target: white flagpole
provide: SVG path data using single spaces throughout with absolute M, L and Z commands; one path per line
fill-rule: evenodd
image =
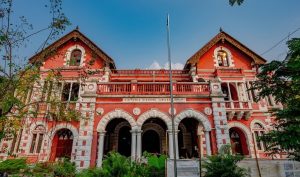
M 172 73 L 171 58 L 170 41 L 170 35 L 169 18 L 169 14 L 167 14 L 167 39 L 168 55 L 169 71 L 170 89 L 170 97 L 171 103 L 170 101 L 171 111 L 172 129 L 173 148 L 174 160 L 174 177 L 177 177 L 177 162 L 176 147 L 175 134 L 174 116 L 174 107 L 173 90 Z

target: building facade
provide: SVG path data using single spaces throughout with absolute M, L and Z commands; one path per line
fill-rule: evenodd
M 259 64 L 265 64 L 265 60 L 225 32 L 221 31 L 188 60 L 183 70 L 172 70 L 175 114 L 173 118 L 170 115 L 170 95 L 169 70 L 146 70 L 142 69 L 126 70 L 117 70 L 113 60 L 82 33 L 77 28 L 50 45 L 47 49 L 31 58 L 30 62 L 41 62 L 40 73 L 41 79 L 35 83 L 32 91 L 28 96 L 27 102 L 39 102 L 38 106 L 31 109 L 37 109 L 39 113 L 35 117 L 25 116 L 22 127 L 13 139 L 4 139 L 0 145 L 2 159 L 8 158 L 12 154 L 19 157 L 27 157 L 29 162 L 48 161 L 54 161 L 62 157 L 68 157 L 75 162 L 78 168 L 101 166 L 103 158 L 109 151 L 116 151 L 135 160 L 141 159 L 145 151 L 152 153 L 168 155 L 170 159 L 177 158 L 182 159 L 198 158 L 200 154 L 204 157 L 218 152 L 222 145 L 231 144 L 233 153 L 238 153 L 250 158 L 269 158 L 264 151 L 265 147 L 263 142 L 256 140 L 260 135 L 270 130 L 274 118 L 267 112 L 272 108 L 281 106 L 270 96 L 257 102 L 253 101 L 258 92 L 248 90 L 255 80 Z M 42 101 L 53 97 L 58 98 L 66 109 L 78 111 L 80 119 L 59 120 L 57 114 L 49 114 L 54 108 Z M 174 119 L 175 132 L 176 158 L 173 153 L 172 120 Z M 54 72 L 60 72 L 61 80 L 52 80 L 48 78 Z M 45 53 L 56 51 L 51 56 Z

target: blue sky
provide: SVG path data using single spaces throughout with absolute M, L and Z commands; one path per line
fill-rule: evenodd
M 174 63 L 185 63 L 187 59 L 219 32 L 219 27 L 259 54 L 264 52 L 293 31 L 300 27 L 300 16 L 299 14 L 300 0 L 246 0 L 242 6 L 229 7 L 228 0 L 153 0 L 149 1 L 143 0 L 63 0 L 63 10 L 72 24 L 65 32 L 66 33 L 73 29 L 78 25 L 81 31 L 99 46 L 103 50 L 115 60 L 118 69 L 148 68 L 155 60 L 163 66 L 167 61 L 166 30 L 166 14 L 170 13 L 172 59 Z M 14 0 L 15 16 L 25 15 L 30 23 L 32 23 L 35 30 L 45 27 L 50 22 L 48 11 L 43 5 L 47 1 L 33 0 Z M 45 39 L 47 33 L 44 32 L 31 38 L 26 48 L 21 47 L 18 51 L 23 58 L 33 55 L 43 39 Z M 268 60 L 284 58 L 287 51 L 284 40 L 277 48 L 262 56 Z M 300 30 L 290 37 L 300 37 Z

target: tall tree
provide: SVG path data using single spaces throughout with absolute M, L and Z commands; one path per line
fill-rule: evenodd
M 38 71 L 39 67 L 37 61 L 34 61 L 23 66 L 19 65 L 19 59 L 15 50 L 21 50 L 26 46 L 26 42 L 33 36 L 43 32 L 48 32 L 48 33 L 37 52 L 44 50 L 51 40 L 55 39 L 58 36 L 63 32 L 70 23 L 62 11 L 62 0 L 49 0 L 45 7 L 49 9 L 51 17 L 49 25 L 41 29 L 34 30 L 33 27 L 21 13 L 14 10 L 14 0 L 0 0 L 0 17 L 2 21 L 0 28 L 0 57 L 4 62 L 1 61 L 0 66 L 0 135 L 0 139 L 6 135 L 12 135 L 17 128 L 21 124 L 20 119 L 25 117 L 29 112 L 29 105 L 26 105 L 25 99 L 28 99 L 28 94 L 33 87 L 33 84 L 39 77 Z M 14 17 L 20 16 L 18 20 Z
M 283 109 L 276 109 L 272 110 L 272 114 L 276 117 L 273 125 L 274 129 L 263 136 L 261 139 L 266 142 L 267 147 L 267 151 L 269 151 L 273 154 L 282 153 L 287 153 L 292 158 L 300 162 L 300 38 L 295 38 L 288 41 L 287 43 L 289 50 L 287 57 L 284 61 L 273 61 L 260 67 L 261 71 L 257 76 L 258 80 L 254 84 L 253 89 L 261 90 L 260 91 L 257 99 L 261 99 L 267 96 L 272 95 L 275 99 L 275 101 L 283 104 Z

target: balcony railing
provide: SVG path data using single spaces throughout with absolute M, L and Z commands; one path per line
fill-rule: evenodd
M 147 95 L 151 94 L 156 95 L 165 95 L 170 94 L 170 87 L 169 83 L 165 82 L 149 82 L 137 83 L 121 82 L 118 82 L 114 83 L 104 83 L 98 84 L 98 89 L 97 94 L 102 95 L 121 95 L 125 94 L 134 95 Z M 173 86 L 173 93 L 176 94 L 193 94 L 208 95 L 209 93 L 209 84 L 207 83 L 174 83 Z
M 225 103 L 225 107 L 228 109 L 251 109 L 251 104 L 250 106 L 248 101 L 226 101 Z
M 162 69 L 160 70 L 143 70 L 137 69 L 135 70 L 112 70 L 112 74 L 127 75 L 169 75 L 169 70 Z M 174 75 L 179 74 L 179 75 L 184 74 L 188 74 L 189 72 L 189 70 L 172 70 L 172 74 Z

